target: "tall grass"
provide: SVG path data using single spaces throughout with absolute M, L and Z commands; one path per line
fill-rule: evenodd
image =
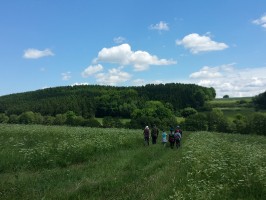
M 176 185 L 173 194 L 169 197 L 179 199 L 264 199 L 266 195 L 266 138 L 264 137 L 245 135 L 231 135 L 218 133 L 202 132 L 191 134 L 189 139 L 186 143 L 182 150 L 182 157 L 179 162 L 179 174 L 175 179 Z
M 266 137 L 221 134 L 205 132 L 191 133 L 185 132 L 180 149 L 165 148 L 159 143 L 155 145 L 143 146 L 142 130 L 110 129 L 101 129 L 47 126 L 0 125 L 0 199 L 140 199 L 263 199 L 266 194 Z

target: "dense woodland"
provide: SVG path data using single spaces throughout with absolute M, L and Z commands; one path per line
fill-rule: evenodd
M 185 84 L 173 83 L 171 84 L 148 85 L 139 87 L 118 87 L 93 85 L 87 86 L 73 86 L 51 88 L 29 92 L 8 95 L 0 97 L 0 113 L 6 113 L 7 115 L 16 114 L 18 115 L 26 111 L 30 111 L 46 115 L 54 116 L 65 113 L 68 111 L 72 111 L 77 115 L 79 115 L 85 118 L 110 116 L 115 117 L 130 118 L 133 111 L 138 108 L 143 108 L 143 107 L 147 101 L 159 101 L 170 108 L 175 111 L 187 107 L 191 107 L 197 109 L 201 108 L 206 100 L 210 100 L 215 98 L 215 89 L 203 87 L 193 84 Z

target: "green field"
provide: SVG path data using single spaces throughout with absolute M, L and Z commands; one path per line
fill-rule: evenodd
M 206 132 L 184 133 L 181 149 L 171 149 L 160 144 L 143 146 L 142 130 L 84 128 L 32 125 L 6 125 L 0 124 L 0 199 L 124 199 L 226 199 L 263 199 L 266 195 L 266 138 L 262 136 L 212 133 Z
M 251 116 L 255 112 L 254 105 L 253 107 L 251 103 L 252 101 L 252 97 L 241 97 L 237 98 L 223 98 L 215 99 L 206 103 L 206 105 L 212 108 L 221 109 L 219 110 L 223 111 L 224 116 L 228 118 L 229 120 L 233 120 L 236 116 L 236 115 L 240 114 L 247 117 Z

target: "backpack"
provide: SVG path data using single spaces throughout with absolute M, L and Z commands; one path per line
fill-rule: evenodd
M 180 140 L 181 138 L 181 134 L 178 132 L 177 131 L 174 135 L 175 140 Z

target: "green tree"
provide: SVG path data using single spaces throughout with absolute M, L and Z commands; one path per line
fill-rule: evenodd
M 189 116 L 197 113 L 197 110 L 193 108 L 189 107 L 182 109 L 181 112 L 181 116 L 186 118 L 187 117 Z
M 229 98 L 229 95 L 224 95 L 223 98 Z
M 66 116 L 66 124 L 69 125 L 75 125 L 75 121 L 76 115 L 73 111 L 69 111 L 65 114 Z
M 0 123 L 7 123 L 9 121 L 9 117 L 4 113 L 0 113 Z
M 84 124 L 84 118 L 81 116 L 75 116 L 73 119 L 73 124 L 71 125 L 76 126 L 83 126 Z
M 253 133 L 257 134 L 258 135 L 266 135 L 266 116 L 264 114 L 258 113 L 254 113 L 252 117 L 249 124 L 250 124 L 251 129 L 250 132 Z
M 48 125 L 53 125 L 55 121 L 55 117 L 51 116 L 47 115 L 49 116 L 44 116 L 43 119 L 43 124 Z
M 170 126 L 176 125 L 176 119 L 173 113 L 170 109 L 165 107 L 162 102 L 158 101 L 147 101 L 142 109 L 136 109 L 132 114 L 132 118 L 131 116 L 132 122 L 132 126 L 138 126 L 138 128 L 142 128 L 147 125 L 151 126 L 151 125 L 155 124 L 160 129 L 169 127 Z
M 35 114 L 31 111 L 25 111 L 27 112 L 23 112 L 19 117 L 19 122 L 23 124 L 34 124 L 35 122 Z
M 197 114 L 189 115 L 181 125 L 185 130 L 196 131 L 204 131 L 208 130 L 208 123 L 206 115 L 201 113 L 195 113 Z
M 9 121 L 7 122 L 14 124 L 18 124 L 19 122 L 19 116 L 15 114 L 11 114 L 9 117 Z
M 105 117 L 104 116 L 102 123 L 103 123 L 103 127 L 108 128 L 122 128 L 123 126 L 123 124 L 120 119 L 109 116 Z
M 235 125 L 235 131 L 233 132 L 244 134 L 248 134 L 249 132 L 247 128 L 248 126 L 247 122 L 247 118 L 244 116 L 240 114 L 238 114 L 235 116 L 235 120 L 234 118 L 233 122 Z
M 102 127 L 101 123 L 96 119 L 94 118 L 90 118 L 88 119 L 84 119 L 84 121 L 83 126 L 92 127 Z
M 34 113 L 34 122 L 33 123 L 39 124 L 43 124 L 44 119 L 42 115 L 39 113 Z
M 56 125 L 61 125 L 66 124 L 66 120 L 67 120 L 66 114 L 58 114 L 55 116 L 54 123 Z
M 221 110 L 216 108 L 209 112 L 207 116 L 208 121 L 208 125 L 209 131 L 227 132 L 230 132 L 230 125 L 228 121 Z
M 254 104 L 257 109 L 266 109 L 266 90 L 265 92 L 258 95 L 253 98 L 252 100 Z

